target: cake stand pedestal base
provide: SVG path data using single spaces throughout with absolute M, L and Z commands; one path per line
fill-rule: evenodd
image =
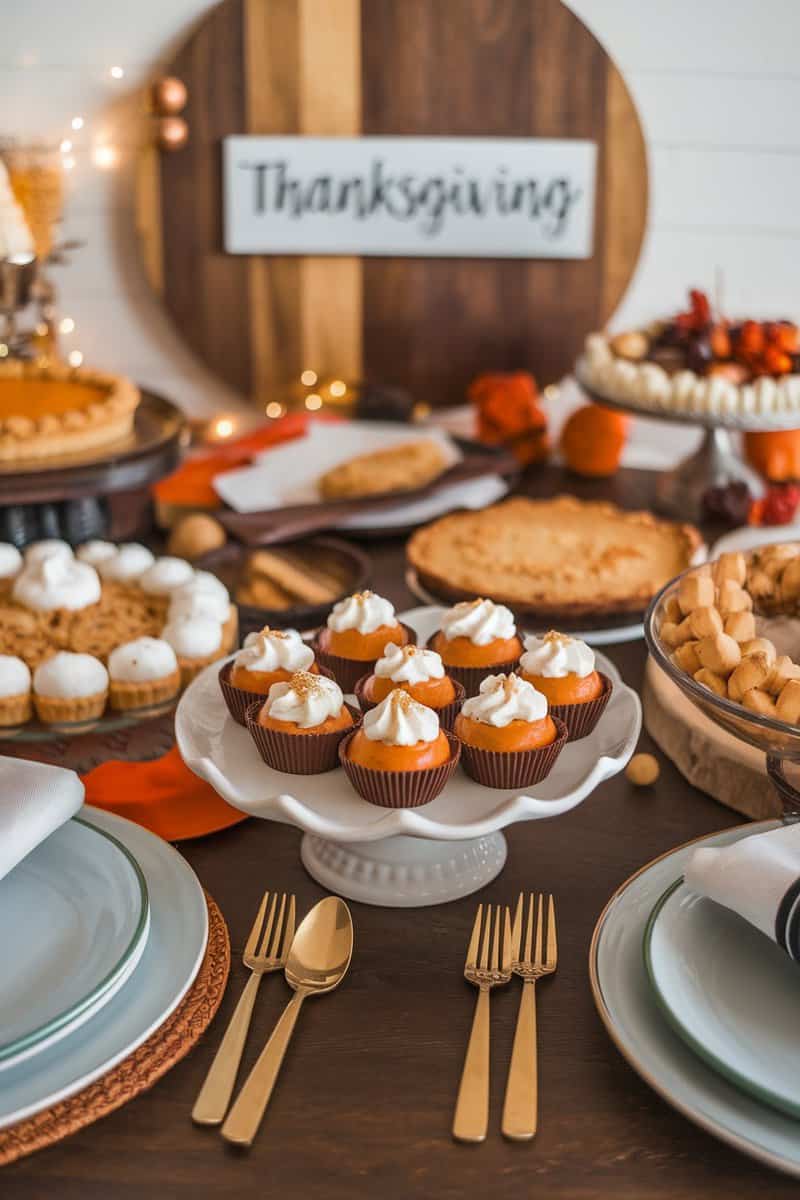
M 656 490 L 656 503 L 659 511 L 679 519 L 696 521 L 702 517 L 702 499 L 705 492 L 711 487 L 722 487 L 735 482 L 746 482 L 752 496 L 759 497 L 764 493 L 763 479 L 741 459 L 733 445 L 731 435 L 725 428 L 706 429 L 701 446 L 696 452 L 682 461 L 674 470 L 661 472 Z
M 304 835 L 301 845 L 301 859 L 308 873 L 326 889 L 343 897 L 371 905 L 393 907 L 419 907 L 439 904 L 461 898 L 482 888 L 498 875 L 506 862 L 507 846 L 503 833 L 495 832 L 480 838 L 462 841 L 443 841 L 405 836 L 397 836 L 371 842 L 338 843 L 310 834 Z

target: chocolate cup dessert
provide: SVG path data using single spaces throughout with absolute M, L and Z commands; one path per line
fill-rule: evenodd
M 461 751 L 461 742 L 453 734 L 445 730 L 451 752 L 447 762 L 439 766 L 419 770 L 391 771 L 368 768 L 352 761 L 347 754 L 353 731 L 344 738 L 338 748 L 339 760 L 353 788 L 366 801 L 377 806 L 388 808 L 415 808 L 431 802 L 444 788 L 458 765 Z
M 246 711 L 249 706 L 257 701 L 263 703 L 266 698 L 266 693 L 252 692 L 238 687 L 229 682 L 234 663 L 232 659 L 223 664 L 218 674 L 218 678 L 223 697 L 229 712 L 233 719 L 242 726 L 246 726 Z M 334 678 L 331 672 L 317 664 L 318 673 L 330 679 Z
M 379 656 L 371 660 L 356 660 L 329 653 L 322 649 L 319 644 L 319 632 L 310 644 L 320 665 L 326 667 L 345 694 L 353 694 L 356 683 L 362 675 L 372 673 Z M 417 633 L 407 625 L 400 622 L 401 627 L 407 632 L 407 644 L 417 645 Z
M 462 764 L 465 771 L 472 779 L 484 786 L 496 789 L 513 790 L 529 787 L 541 781 L 549 774 L 568 739 L 568 731 L 564 722 L 553 714 L 551 709 L 550 714 L 556 727 L 557 735 L 554 741 L 546 746 L 531 750 L 511 751 L 495 751 L 474 747 L 460 739 L 462 751 Z
M 461 683 L 454 679 L 455 697 L 449 704 L 436 708 L 429 705 L 439 718 L 441 728 L 451 732 L 456 718 L 466 697 L 465 689 Z M 366 699 L 365 688 L 368 680 L 374 676 L 371 672 L 362 676 L 355 684 L 355 694 L 363 713 L 377 707 L 377 702 Z
M 352 706 L 345 705 L 353 719 L 353 726 L 322 734 L 313 732 L 292 734 L 267 728 L 259 724 L 257 718 L 266 697 L 261 696 L 248 707 L 245 714 L 246 726 L 263 761 L 273 769 L 289 774 L 303 775 L 318 774 L 335 769 L 339 764 L 338 751 L 340 743 L 361 725 L 362 714 Z
M 551 717 L 560 719 L 567 726 L 569 742 L 577 741 L 589 735 L 598 723 L 609 701 L 613 688 L 613 684 L 609 677 L 602 673 L 598 673 L 603 683 L 603 691 L 596 699 L 581 703 L 561 705 L 550 705 L 549 712 Z
M 472 667 L 459 667 L 444 663 L 446 672 L 453 680 L 459 682 L 464 687 L 467 699 L 479 694 L 481 683 L 487 676 L 497 674 L 509 674 L 515 671 L 519 664 L 521 653 L 516 658 L 488 666 Z M 426 648 L 435 649 L 433 642 L 437 635 L 435 632 L 425 643 Z

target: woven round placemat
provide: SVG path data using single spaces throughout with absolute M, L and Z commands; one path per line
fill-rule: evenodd
M 209 918 L 209 929 L 207 949 L 195 981 L 177 1008 L 159 1029 L 135 1051 L 109 1072 L 78 1093 L 18 1124 L 0 1132 L 0 1165 L 5 1165 L 56 1142 L 112 1112 L 149 1088 L 194 1046 L 216 1013 L 224 991 L 230 969 L 230 944 L 227 926 L 214 900 L 206 893 Z

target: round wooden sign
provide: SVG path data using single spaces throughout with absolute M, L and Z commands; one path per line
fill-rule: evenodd
M 260 405 L 282 397 L 303 370 L 406 386 L 417 399 L 434 405 L 462 402 L 468 382 L 480 371 L 528 368 L 546 385 L 568 372 L 588 330 L 604 325 L 634 272 L 644 231 L 647 202 L 647 171 L 643 135 L 632 100 L 618 71 L 596 39 L 559 0 L 462 0 L 448 5 L 434 0 L 225 0 L 202 21 L 164 70 L 187 87 L 188 144 L 173 152 L 148 151 L 141 162 L 140 219 L 148 274 L 183 336 L 217 374 Z M 222 138 L 244 134 L 530 137 L 591 140 L 598 147 L 593 254 L 588 259 L 370 258 L 225 254 L 222 239 Z

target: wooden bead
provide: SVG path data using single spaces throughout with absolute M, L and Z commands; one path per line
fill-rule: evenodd
M 761 637 L 755 637 L 740 644 L 740 650 L 743 658 L 747 657 L 751 655 L 762 654 L 766 656 L 770 666 L 774 665 L 777 657 L 777 653 L 774 644 L 768 639 Z
M 800 723 L 800 679 L 791 679 L 785 684 L 778 697 L 775 708 L 778 719 L 793 724 Z
M 640 753 L 633 756 L 626 767 L 625 773 L 628 780 L 635 786 L 649 786 L 656 782 L 660 774 L 660 767 L 656 758 L 652 754 Z
M 700 574 L 694 572 L 684 576 L 680 583 L 678 591 L 678 598 L 681 610 L 684 614 L 688 614 L 697 608 L 714 606 L 714 582 L 708 575 Z
M 738 666 L 741 659 L 740 649 L 738 643 L 728 635 L 721 633 L 712 637 L 698 640 L 697 653 L 702 665 L 717 674 L 726 677 Z
M 677 648 L 672 656 L 673 661 L 680 669 L 693 676 L 702 667 L 697 652 L 697 640 L 691 640 L 684 643 Z
M 731 580 L 743 587 L 747 576 L 747 568 L 745 556 L 740 552 L 731 552 L 721 555 L 714 566 L 714 574 L 715 580 L 718 585 L 725 580 Z
M 747 609 L 727 615 L 724 621 L 724 632 L 732 637 L 738 642 L 746 642 L 756 637 L 756 629 L 755 618 L 752 612 Z
M 800 680 L 800 666 L 794 663 L 790 657 L 786 655 L 777 656 L 765 689 L 774 695 L 778 695 L 786 684 L 791 680 Z
M 727 684 L 725 679 L 707 668 L 701 668 L 694 676 L 695 681 L 701 684 L 722 698 L 727 696 Z
M 687 618 L 693 637 L 698 638 L 708 637 L 723 632 L 723 621 L 721 615 L 715 607 L 702 607 L 694 610 Z
M 754 688 L 743 695 L 741 702 L 747 709 L 762 716 L 774 717 L 776 714 L 776 706 L 768 692 L 758 688 Z
M 720 612 L 724 616 L 735 612 L 751 610 L 753 606 L 752 597 L 738 584 L 732 580 L 723 580 L 717 591 L 717 606 Z
M 771 664 L 763 652 L 753 654 L 743 659 L 728 678 L 728 695 L 731 700 L 741 701 L 745 693 L 753 689 L 766 689 L 766 685 L 771 673 Z

